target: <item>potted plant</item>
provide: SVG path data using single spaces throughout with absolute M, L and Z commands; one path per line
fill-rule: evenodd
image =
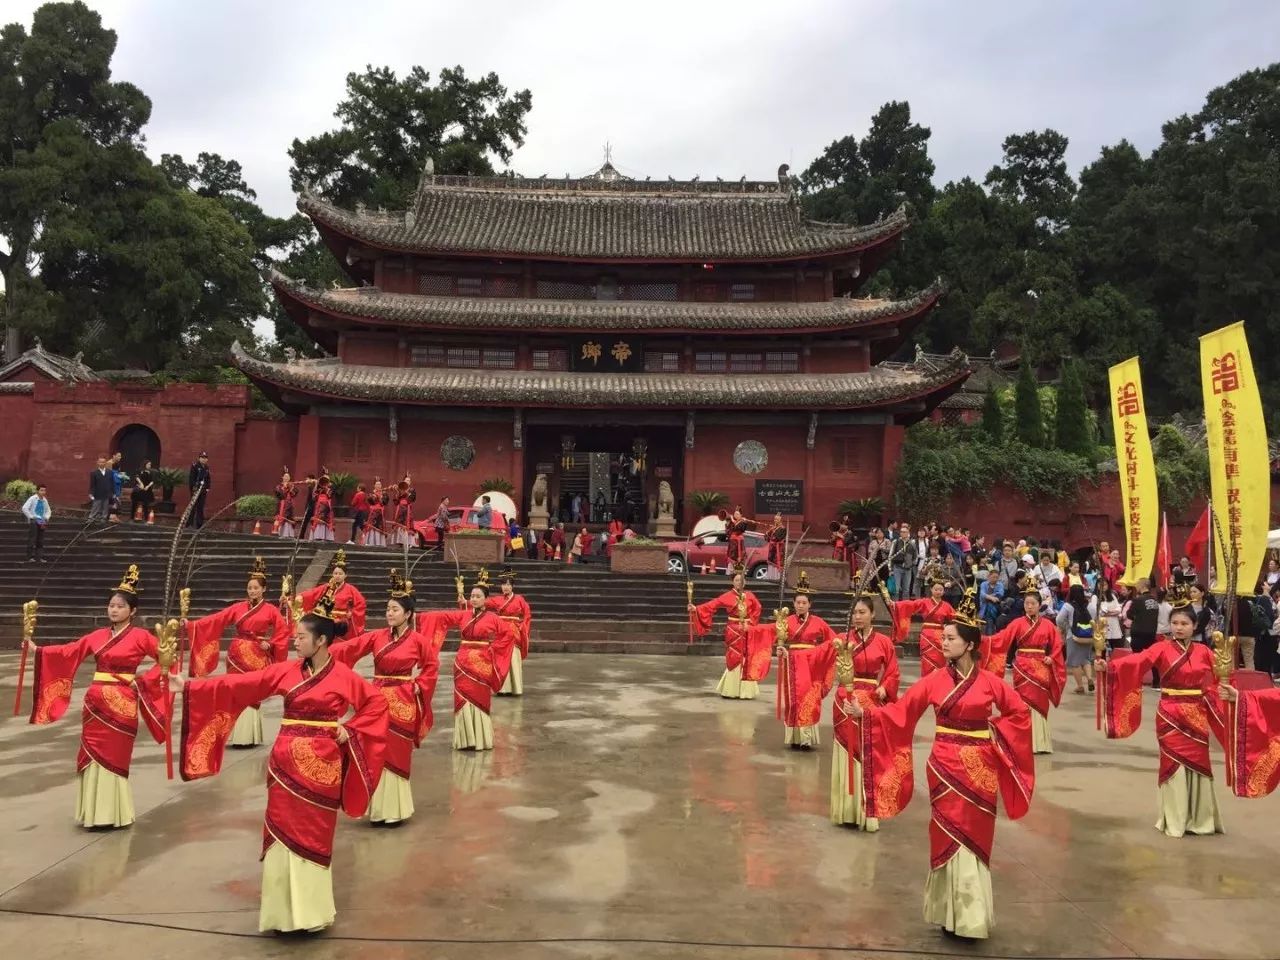
M 349 472 L 331 472 L 329 476 L 333 507 L 336 516 L 346 516 L 348 508 L 342 504 L 343 499 L 354 491 L 358 482 L 357 476 Z
M 274 519 L 278 504 L 274 494 L 252 494 L 240 497 L 236 502 L 235 511 L 235 518 L 241 528 L 251 529 L 254 522 Z
M 21 505 L 25 503 L 27 499 L 36 492 L 36 486 L 34 482 L 24 479 L 16 478 L 7 482 L 4 487 L 3 496 L 4 501 Z
M 172 514 L 176 512 L 173 497 L 174 489 L 186 483 L 189 475 L 187 471 L 175 468 L 159 467 L 153 470 L 154 485 L 161 490 L 161 498 L 152 505 L 156 513 L 165 514 Z
M 645 537 L 636 537 L 628 540 L 621 540 L 614 544 L 610 553 L 610 568 L 612 572 L 631 574 L 643 574 L 666 575 L 668 571 L 668 551 L 666 543 Z
M 720 508 L 725 507 L 729 504 L 729 496 L 721 491 L 709 490 L 695 490 L 688 495 L 690 503 L 703 516 L 708 516 Z
M 462 528 L 450 532 L 446 541 L 446 560 L 466 564 L 490 566 L 502 563 L 505 557 L 506 535 L 505 530 L 483 530 L 472 528 Z
M 481 481 L 477 484 L 476 491 L 477 496 L 487 493 L 497 492 L 512 496 L 515 492 L 515 485 L 503 477 L 493 477 Z
M 850 514 L 855 528 L 867 528 L 881 523 L 886 504 L 881 497 L 869 497 L 857 499 L 847 499 L 841 501 L 838 508 L 840 517 Z

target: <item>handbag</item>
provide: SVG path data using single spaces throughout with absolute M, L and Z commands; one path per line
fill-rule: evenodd
M 525 547 L 523 536 L 516 536 L 511 538 L 510 543 L 511 550 L 523 550 Z

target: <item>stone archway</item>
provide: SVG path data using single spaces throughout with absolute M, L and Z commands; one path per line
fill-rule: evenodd
M 127 425 L 116 433 L 109 452 L 113 453 L 118 452 L 122 454 L 120 469 L 132 478 L 146 461 L 150 460 L 153 468 L 160 466 L 161 445 L 158 435 L 148 426 L 136 423 Z

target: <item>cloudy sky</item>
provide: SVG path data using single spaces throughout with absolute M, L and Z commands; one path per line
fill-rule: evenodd
M 1094 158 L 1100 146 L 1128 138 L 1147 151 L 1158 142 L 1162 121 L 1198 108 L 1208 90 L 1247 69 L 1280 60 L 1280 4 L 1270 0 L 1058 0 L 1054 2 L 847 0 L 610 3 L 561 0 L 467 3 L 306 0 L 88 0 L 120 38 L 113 72 L 143 88 L 154 104 L 147 136 L 151 153 L 215 151 L 240 161 L 267 211 L 283 215 L 293 210 L 286 151 L 291 140 L 329 130 L 347 73 L 374 63 L 403 72 L 417 63 L 432 71 L 460 63 L 472 76 L 495 70 L 509 88 L 533 91 L 528 137 L 512 167 L 527 175 L 583 174 L 600 165 L 603 144 L 611 142 L 616 164 L 631 175 L 771 178 L 782 161 L 799 170 L 837 136 L 865 133 L 871 114 L 888 99 L 907 99 L 918 122 L 930 126 L 939 182 L 968 175 L 980 178 L 999 157 L 1001 140 L 1009 133 L 1051 126 L 1069 136 L 1073 171 Z M 29 21 L 36 2 L 0 0 L 0 22 Z

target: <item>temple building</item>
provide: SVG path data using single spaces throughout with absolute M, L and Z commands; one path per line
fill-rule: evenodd
M 750 515 L 780 512 L 824 523 L 844 498 L 890 497 L 904 426 L 929 415 L 971 372 L 964 354 L 887 363 L 943 292 L 940 283 L 898 300 L 859 298 L 858 290 L 891 253 L 909 222 L 903 210 L 865 227 L 807 221 L 783 167 L 776 182 L 629 180 L 607 162 L 596 174 L 575 180 L 425 175 L 405 211 L 342 209 L 307 190 L 297 201 L 351 279 L 352 287 L 321 290 L 274 272 L 269 279 L 288 314 L 331 358 L 271 363 L 235 349 L 234 363 L 297 421 L 296 449 L 283 452 L 297 472 L 320 466 L 393 481 L 408 472 L 429 510 L 443 494 L 468 503 L 485 481 L 507 480 L 523 510 L 539 475 L 544 475 L 553 514 L 576 494 L 642 524 L 667 485 L 688 519 L 692 491 L 720 490 Z

